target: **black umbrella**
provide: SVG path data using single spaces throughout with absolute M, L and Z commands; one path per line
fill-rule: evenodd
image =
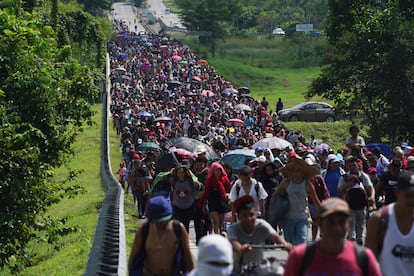
M 182 85 L 182 83 L 178 81 L 174 80 L 173 81 L 169 81 L 168 84 L 168 86 L 173 87 L 177 87 Z
M 207 158 L 211 160 L 220 158 L 218 156 L 212 148 L 208 145 L 198 140 L 186 137 L 178 137 L 176 138 L 172 138 L 167 140 L 167 147 L 171 147 L 173 146 L 177 148 L 181 148 L 189 151 L 195 153 L 196 151 L 197 150 L 201 148 L 205 149 Z

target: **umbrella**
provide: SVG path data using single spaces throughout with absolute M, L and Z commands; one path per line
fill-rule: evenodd
M 177 61 L 181 61 L 182 59 L 182 57 L 177 55 L 173 55 L 172 58 L 173 60 Z
M 178 62 L 180 63 L 178 64 L 182 65 L 186 65 L 189 63 L 185 60 L 182 60 Z
M 238 91 L 236 89 L 232 88 L 228 88 L 224 89 L 221 93 L 227 95 L 238 94 Z
M 197 148 L 201 146 L 207 151 L 206 155 L 208 159 L 218 159 L 218 157 L 214 150 L 211 147 L 204 143 L 198 140 L 186 137 L 175 137 L 177 138 L 172 138 L 167 140 L 166 144 L 170 146 L 170 147 L 173 146 L 177 148 L 181 148 L 191 152 L 195 152 Z
M 325 143 L 321 143 L 323 144 L 318 145 L 314 148 L 314 152 L 318 155 L 322 155 L 322 154 L 331 152 L 332 151 L 331 147 L 327 144 Z
M 160 150 L 160 149 L 159 145 L 152 142 L 145 142 L 141 144 L 137 147 L 138 150 L 147 151 L 156 150 Z
M 119 67 L 115 69 L 116 71 L 121 72 L 126 72 L 127 70 L 123 67 Z
M 203 90 L 201 94 L 202 96 L 207 97 L 213 97 L 215 95 L 214 92 L 213 92 L 210 90 Z
M 195 158 L 196 156 L 196 154 L 185 149 L 173 147 L 169 148 L 170 151 L 175 153 L 182 158 L 186 159 L 187 158 Z
M 164 116 L 159 116 L 161 117 L 157 117 L 154 121 L 155 122 L 170 122 L 171 120 L 171 118 Z
M 154 45 L 150 42 L 145 42 L 144 45 L 146 47 L 151 47 Z
M 182 83 L 176 80 L 173 80 L 167 83 L 169 84 L 167 85 L 172 86 L 180 86 Z
M 242 111 L 246 111 L 250 112 L 251 110 L 250 106 L 249 106 L 245 104 L 237 104 L 235 107 L 235 109 L 242 110 Z
M 153 115 L 154 114 L 144 111 L 139 111 L 141 112 L 137 113 L 137 117 L 143 117 L 141 116 L 146 117 L 152 117 Z
M 232 118 L 234 119 L 230 119 L 225 123 L 228 125 L 240 126 L 244 126 L 245 124 L 242 120 L 237 118 Z
M 238 92 L 239 92 L 243 94 L 249 94 L 250 92 L 250 88 L 246 87 L 240 87 L 238 88 Z
M 147 71 L 151 71 L 151 66 L 152 65 L 148 64 L 144 63 L 146 64 L 141 64 L 139 68 L 141 69 L 139 70 Z
M 253 149 L 237 149 L 235 150 L 230 151 L 221 158 L 220 163 L 224 164 L 225 163 L 229 163 L 232 167 L 235 170 L 239 170 L 246 162 L 247 161 L 253 160 L 256 156 Z
M 242 94 L 241 93 L 240 98 L 247 98 L 253 100 L 255 99 L 251 96 L 247 94 Z
M 260 140 L 251 146 L 254 149 L 258 147 L 273 149 L 277 149 L 282 150 L 288 147 L 292 147 L 292 144 L 286 140 L 282 138 L 276 137 L 269 137 Z
M 201 80 L 201 78 L 197 76 L 192 76 L 192 80 L 200 82 Z
M 201 59 L 202 60 L 198 60 L 197 63 L 199 65 L 208 65 L 208 61 Z

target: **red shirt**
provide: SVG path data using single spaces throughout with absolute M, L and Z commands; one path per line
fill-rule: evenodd
M 320 251 L 319 242 L 317 244 L 315 254 L 311 262 L 304 273 L 304 276 L 355 276 L 362 275 L 362 271 L 358 265 L 353 242 L 347 240 L 345 249 L 339 254 L 335 256 L 331 256 L 325 255 Z M 295 247 L 290 253 L 285 268 L 284 276 L 297 276 L 300 272 L 302 260 L 305 253 L 306 244 L 302 244 Z M 370 249 L 366 248 L 366 251 L 368 259 L 368 276 L 380 276 L 381 274 L 378 264 L 374 255 Z

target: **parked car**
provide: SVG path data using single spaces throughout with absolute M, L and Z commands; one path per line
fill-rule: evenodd
M 278 36 L 285 36 L 285 31 L 281 28 L 275 28 L 272 33 L 273 35 Z
M 180 23 L 176 22 L 174 22 L 173 24 L 172 22 L 171 28 L 180 28 L 181 27 Z
M 331 122 L 335 121 L 336 116 L 332 106 L 326 103 L 320 102 L 305 102 L 297 105 L 291 108 L 281 110 L 278 114 L 280 119 L 283 121 L 322 121 Z

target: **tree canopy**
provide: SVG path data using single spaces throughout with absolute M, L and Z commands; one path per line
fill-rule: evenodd
M 320 95 L 335 102 L 339 111 L 360 111 L 359 116 L 366 123 L 370 125 L 372 139 L 378 141 L 383 137 L 392 143 L 395 139 L 414 141 L 414 116 L 411 111 L 414 107 L 414 91 L 413 87 L 414 63 L 414 23 L 412 19 L 413 3 L 408 7 L 400 8 L 400 1 L 355 1 L 329 0 L 329 13 L 326 30 L 328 37 L 329 45 L 324 58 L 325 65 L 320 76 L 311 85 L 308 96 Z
M 90 31 L 75 34 L 71 27 L 63 28 L 61 24 L 68 21 L 66 16 L 59 14 L 60 21 L 54 22 L 45 14 L 30 12 L 35 9 L 31 4 L 29 9 L 18 1 L 0 10 L 0 117 L 0 203 L 0 267 L 7 265 L 13 268 L 25 265 L 28 261 L 25 249 L 28 242 L 38 236 L 38 230 L 47 230 L 59 224 L 56 220 L 43 216 L 49 206 L 59 201 L 62 197 L 72 195 L 71 191 L 77 191 L 76 187 L 66 187 L 54 180 L 52 170 L 63 163 L 71 152 L 71 146 L 76 136 L 82 129 L 85 122 L 89 122 L 92 115 L 91 106 L 96 100 L 99 93 L 96 81 L 100 78 L 95 69 L 81 64 L 73 55 L 72 49 L 68 44 L 81 43 L 91 38 Z M 66 41 L 58 39 L 55 31 L 69 28 Z M 78 17 L 72 16 L 73 25 L 82 25 Z M 90 22 L 91 18 L 81 13 L 74 13 L 83 16 Z M 65 232 L 64 225 L 60 224 L 61 229 L 60 233 Z M 74 176 L 77 172 L 71 172 L 69 178 Z M 57 231 L 49 233 L 51 238 Z
M 180 15 L 184 22 L 186 28 L 193 31 L 211 32 L 211 35 L 204 38 L 209 45 L 212 53 L 214 55 L 216 40 L 225 38 L 228 30 L 229 25 L 231 25 L 240 9 L 239 0 L 228 0 L 224 1 L 218 0 L 177 0 L 177 3 L 180 8 Z

